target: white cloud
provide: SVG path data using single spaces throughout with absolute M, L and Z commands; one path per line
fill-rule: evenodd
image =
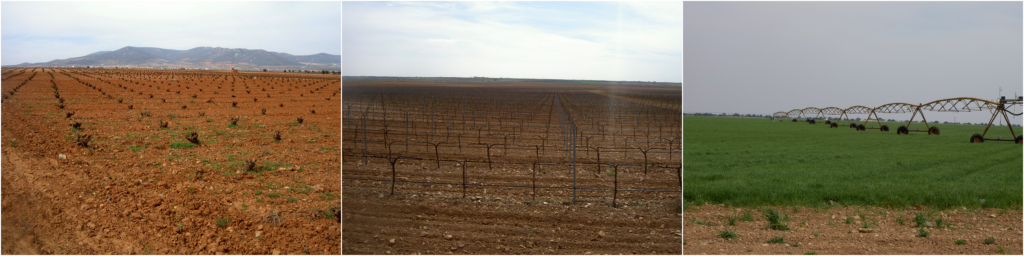
M 615 17 L 587 16 L 565 10 L 528 4 L 490 3 L 466 3 L 464 7 L 455 3 L 420 3 L 395 5 L 345 2 L 343 19 L 344 39 L 343 72 L 347 75 L 472 76 L 663 81 L 681 81 L 681 23 L 667 25 L 637 20 L 627 20 L 620 29 Z M 560 16 L 573 16 L 571 20 L 547 19 Z M 606 8 L 602 2 L 598 8 Z

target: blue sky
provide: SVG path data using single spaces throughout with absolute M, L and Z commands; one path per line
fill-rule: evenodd
M 1003 96 L 1021 95 L 1024 82 L 1024 4 L 1017 2 L 686 2 L 684 8 L 684 112 L 696 112 L 768 114 L 810 107 L 833 107 L 845 108 L 855 105 L 873 107 L 896 102 L 916 104 L 954 97 L 973 97 L 992 100 L 999 98 L 1001 86 Z M 992 115 L 984 111 L 958 114 L 927 112 L 928 120 L 986 122 Z M 881 114 L 882 118 L 911 119 L 909 114 Z
M 355 76 L 430 76 L 544 78 L 676 82 L 682 81 L 682 2 L 343 2 L 343 74 Z
M 22 2 L 2 1 L 0 5 L 0 53 L 2 65 L 12 65 L 27 62 L 34 63 L 83 56 L 94 52 L 116 50 L 126 46 L 153 47 L 182 50 L 203 46 L 233 48 L 260 49 L 306 56 L 318 53 L 341 54 L 341 3 L 336 1 L 308 2 L 138 2 L 134 1 L 108 2 L 89 1 L 63 2 Z

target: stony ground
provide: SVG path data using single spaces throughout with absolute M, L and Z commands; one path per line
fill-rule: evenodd
M 288 77 L 251 77 L 217 73 L 202 73 L 125 69 L 114 72 L 107 70 L 32 69 L 4 71 L 2 110 L 2 254 L 340 254 L 340 209 L 338 97 L 338 78 L 304 79 Z M 201 143 L 194 145 L 182 137 L 186 131 L 198 131 Z M 75 142 L 81 134 L 92 137 L 87 146 Z M 258 92 L 258 101 L 249 102 L 249 91 Z M 229 117 L 240 117 L 236 126 L 228 124 Z M 245 160 L 254 160 L 253 168 L 246 168 Z M 272 137 L 277 131 L 282 135 L 280 141 Z M 296 120 L 301 116 L 306 120 L 300 124 Z
M 874 207 L 835 207 L 821 208 L 791 207 L 776 207 L 789 220 L 781 222 L 791 230 L 782 231 L 766 229 L 769 223 L 758 209 L 711 206 L 688 206 L 684 211 L 684 254 L 936 254 L 1022 254 L 1022 214 L 1020 209 L 1007 210 L 995 209 L 959 209 L 943 210 L 907 208 L 898 210 Z M 924 230 L 928 233 L 928 237 L 920 237 L 920 229 L 914 221 L 918 213 L 925 215 L 926 220 Z M 723 231 L 730 231 L 738 237 L 730 239 L 722 238 Z M 749 212 L 754 221 L 743 221 L 744 212 Z M 766 243 L 776 237 L 781 237 L 782 243 Z M 730 225 L 729 218 L 737 218 L 734 226 Z M 989 237 L 993 238 L 990 245 L 984 241 Z
M 679 206 L 678 199 L 621 201 L 618 208 L 612 208 L 609 203 L 600 200 L 580 201 L 574 205 L 566 198 L 539 198 L 535 201 L 525 198 L 506 197 L 508 189 L 477 190 L 477 195 L 462 198 L 459 193 L 431 192 L 415 185 L 401 185 L 395 195 L 389 195 L 390 185 L 383 182 L 353 181 L 345 180 L 343 185 L 342 254 L 615 254 L 643 254 L 676 255 L 682 254 Z

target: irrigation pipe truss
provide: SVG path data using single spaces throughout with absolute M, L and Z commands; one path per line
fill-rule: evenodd
M 906 125 L 897 128 L 897 134 L 906 134 L 911 131 L 908 127 L 919 114 L 930 135 L 939 135 L 939 128 L 929 125 L 924 115 L 924 110 L 940 112 L 968 112 L 986 110 L 992 113 L 990 120 L 984 131 L 971 136 L 970 143 L 981 143 L 987 140 L 996 141 L 1013 141 L 1018 144 L 1022 144 L 1024 136 L 1018 136 L 1010 124 L 1009 115 L 1021 117 L 1022 113 L 1012 113 L 1006 106 L 1023 105 L 1024 96 L 1020 96 L 1016 99 L 1007 99 L 1003 96 L 997 101 L 991 101 L 979 98 L 965 97 L 949 98 L 916 105 L 900 102 L 884 104 L 874 108 L 858 105 L 843 109 L 835 107 L 820 108 L 812 107 L 775 112 L 772 116 L 772 120 L 779 119 L 792 119 L 793 122 L 797 122 L 797 118 L 807 118 L 808 123 L 815 124 L 814 119 L 828 115 L 839 116 L 836 122 L 825 122 L 833 128 L 839 127 L 838 123 L 845 116 L 850 124 L 850 128 L 856 128 L 860 131 L 867 129 L 879 129 L 885 133 L 889 130 L 886 125 L 882 125 L 877 113 L 914 113 Z M 1005 120 L 1013 138 L 1009 139 L 991 138 L 984 138 L 995 119 L 1000 116 Z M 849 118 L 850 114 L 868 114 L 863 124 L 857 125 Z M 879 127 L 866 128 L 864 125 L 870 121 L 873 114 Z M 923 130 L 913 130 L 923 132 Z

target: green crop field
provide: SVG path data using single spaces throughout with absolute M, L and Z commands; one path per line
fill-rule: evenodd
M 857 131 L 848 127 L 828 128 L 823 121 L 813 125 L 804 122 L 776 121 L 758 118 L 704 117 L 685 116 L 684 121 L 684 200 L 689 204 L 724 204 L 734 206 L 791 206 L 854 205 L 892 207 L 923 206 L 941 208 L 966 207 L 1019 208 L 1022 204 L 1022 146 L 1013 142 L 991 141 L 976 144 L 969 141 L 971 134 L 983 132 L 986 126 L 938 124 L 942 135 L 929 135 L 924 132 L 911 132 L 907 135 L 896 135 L 896 128 L 907 123 L 883 123 L 890 127 L 889 133 L 875 130 Z M 1011 137 L 1009 128 L 993 126 L 985 137 Z M 924 124 L 914 123 L 909 128 L 925 130 Z M 1017 126 L 1014 131 L 1021 136 L 1021 129 Z

